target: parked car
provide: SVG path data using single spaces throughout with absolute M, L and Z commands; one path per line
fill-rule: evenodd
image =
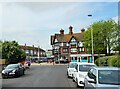
M 42 63 L 43 62 L 48 62 L 48 59 L 43 59 Z
M 2 70 L 2 78 L 14 77 L 18 77 L 25 74 L 25 69 L 23 68 L 24 67 L 19 64 L 10 64 L 3 69 L 5 70 Z
M 75 67 L 75 71 L 73 73 L 73 81 L 75 81 L 77 86 L 77 87 L 82 86 L 84 86 L 84 79 L 87 74 L 88 70 L 92 67 L 97 66 L 93 63 L 77 63 L 77 65 Z
M 76 66 L 77 62 L 70 62 L 67 67 L 67 74 L 68 78 L 71 77 L 72 78 L 73 77 L 73 73 L 75 70 L 75 64 Z
M 89 70 L 87 75 L 84 80 L 84 88 L 87 89 L 120 89 L 120 68 L 106 67 L 94 67 Z

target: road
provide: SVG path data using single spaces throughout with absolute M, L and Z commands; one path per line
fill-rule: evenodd
M 2 81 L 2 87 L 76 87 L 76 84 L 71 80 L 73 79 L 68 79 L 66 74 L 67 68 L 67 66 L 65 65 L 53 65 L 55 66 L 51 65 L 32 65 L 31 68 L 26 70 L 25 75 L 18 78 L 14 78 L 4 79 Z M 81 89 L 83 88 L 78 88 Z

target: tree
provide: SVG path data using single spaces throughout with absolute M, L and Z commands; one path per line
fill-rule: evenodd
M 0 41 L 0 60 L 2 57 L 2 41 Z
M 116 31 L 117 24 L 114 22 L 116 21 L 114 21 L 110 19 L 111 20 L 105 21 L 101 20 L 101 21 L 96 22 L 92 24 L 93 36 L 93 40 L 94 52 L 99 54 L 104 51 L 108 48 L 109 52 L 108 50 L 108 55 L 110 55 L 110 51 L 113 46 L 113 41 L 116 41 L 112 39 L 115 39 L 115 35 L 117 34 L 114 34 Z M 85 40 L 84 46 L 88 48 L 89 51 L 91 51 L 91 29 L 89 27 L 88 29 L 84 34 L 84 42 Z M 89 45 L 90 47 L 88 47 L 88 43 Z
M 117 28 L 115 32 L 114 33 L 114 38 L 112 42 L 114 43 L 113 46 L 113 50 L 115 51 L 119 51 L 119 56 L 120 54 L 120 27 L 119 22 L 117 26 L 116 28 Z
M 103 27 L 102 31 L 103 35 L 102 34 L 103 40 L 104 40 L 106 45 L 108 48 L 108 55 L 110 55 L 110 51 L 111 51 L 114 44 L 115 39 L 114 41 L 115 37 L 116 38 L 115 34 L 116 35 L 115 33 L 117 29 L 117 25 L 114 20 L 110 19 L 111 20 L 105 21 L 104 22 L 102 29 Z
M 24 52 L 22 50 L 17 42 L 13 41 L 9 42 L 11 41 L 6 41 L 2 43 L 2 57 L 3 59 L 7 59 L 10 63 L 14 63 L 21 62 L 23 59 L 24 61 L 24 59 L 26 56 Z M 20 57 L 20 58 L 19 59 L 19 57 Z

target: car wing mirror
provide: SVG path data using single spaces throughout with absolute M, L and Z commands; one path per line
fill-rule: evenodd
M 76 68 L 75 70 L 74 68 L 74 72 L 77 72 Z
M 69 68 L 69 66 L 66 67 Z
M 96 81 L 93 79 L 88 79 L 89 84 L 90 83 L 92 83 L 96 84 Z
M 4 70 L 6 67 L 3 67 Z

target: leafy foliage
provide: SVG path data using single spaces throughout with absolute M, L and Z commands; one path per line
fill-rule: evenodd
M 13 41 L 9 42 L 11 41 L 6 41 L 2 43 L 2 57 L 3 59 L 7 59 L 9 62 L 10 63 L 16 63 L 21 61 L 25 59 L 26 55 L 25 54 L 21 49 L 17 42 Z
M 95 60 L 95 64 L 98 66 L 107 66 L 120 67 L 120 56 L 119 55 L 117 56 L 111 56 L 101 57 Z
M 93 31 L 93 42 L 94 52 L 99 54 L 104 52 L 105 54 L 108 46 L 109 51 L 109 55 L 110 55 L 110 51 L 115 43 L 118 44 L 117 42 L 119 42 L 115 39 L 117 38 L 119 34 L 118 33 L 118 28 L 116 23 L 114 22 L 116 21 L 114 21 L 110 19 L 111 20 L 105 21 L 101 20 L 101 21 L 93 23 L 92 25 L 92 29 L 91 28 L 87 28 L 89 29 L 84 33 L 84 42 L 85 40 L 84 46 L 88 48 L 88 51 L 90 54 L 91 50 L 91 30 L 93 30 L 92 33 Z M 117 32 L 116 30 L 117 28 Z

